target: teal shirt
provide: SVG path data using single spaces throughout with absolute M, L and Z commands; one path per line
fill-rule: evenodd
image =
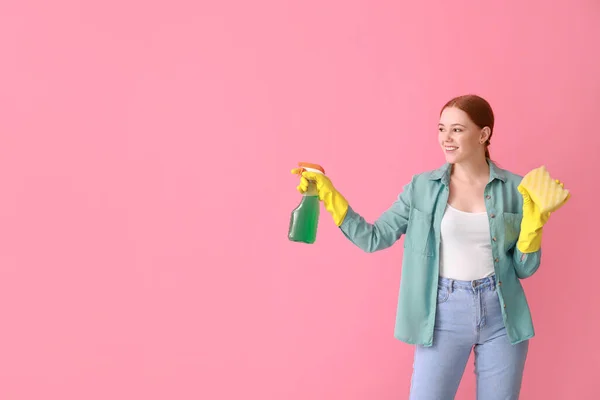
M 394 335 L 397 339 L 410 344 L 432 346 L 435 318 L 440 255 L 440 225 L 447 205 L 451 165 L 447 163 L 439 169 L 415 175 L 403 189 L 398 198 L 374 223 L 369 223 L 350 207 L 340 228 L 346 237 L 365 252 L 373 252 L 390 247 L 404 234 L 404 247 L 401 278 Z M 516 248 L 521 226 L 523 199 L 517 188 L 523 177 L 499 168 L 489 159 L 490 177 L 484 191 L 484 197 L 490 228 L 490 240 L 497 284 L 497 292 L 502 308 L 503 317 L 508 336 L 513 345 L 535 336 L 529 307 L 520 280 L 532 276 L 540 266 L 541 251 L 525 254 Z

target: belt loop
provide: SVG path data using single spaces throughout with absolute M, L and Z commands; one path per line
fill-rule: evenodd
M 453 291 L 453 286 L 454 280 L 451 279 L 449 283 L 449 290 L 450 288 L 449 292 L 452 293 Z

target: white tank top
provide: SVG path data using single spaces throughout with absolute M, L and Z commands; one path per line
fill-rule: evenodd
M 458 210 L 448 204 L 441 222 L 440 276 L 451 279 L 471 281 L 484 278 L 494 274 L 494 269 L 488 217 L 486 212 L 476 213 L 470 213 Z

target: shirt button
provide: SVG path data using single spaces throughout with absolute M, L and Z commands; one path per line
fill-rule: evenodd
M 495 218 L 495 214 L 491 214 L 490 216 L 491 218 Z
M 494 237 L 491 239 L 495 242 L 498 240 L 496 239 L 498 238 Z
M 489 199 L 487 200 L 491 199 L 491 197 L 488 193 L 488 195 L 486 195 L 486 199 Z
M 497 264 L 499 260 L 500 259 L 496 258 L 494 260 Z

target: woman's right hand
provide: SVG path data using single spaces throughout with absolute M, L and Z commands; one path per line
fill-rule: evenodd
M 332 216 L 337 226 L 341 225 L 346 215 L 348 208 L 348 203 L 344 197 L 337 191 L 328 177 L 323 174 L 304 170 L 303 168 L 296 168 L 291 171 L 292 174 L 300 175 L 300 182 L 296 189 L 303 194 L 308 190 L 309 183 L 310 181 L 315 182 L 319 198 L 323 203 L 326 209 Z
M 303 168 L 296 168 L 291 171 L 292 174 L 300 175 L 300 181 L 297 190 L 302 194 L 306 193 L 310 182 L 316 183 L 317 191 L 324 186 L 333 188 L 333 185 L 327 176 L 323 175 L 323 174 L 307 171 Z

